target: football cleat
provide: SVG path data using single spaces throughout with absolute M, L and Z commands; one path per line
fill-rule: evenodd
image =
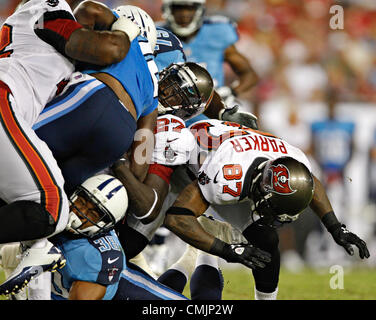
M 4 283 L 0 284 L 0 295 L 9 294 L 13 295 L 18 293 L 26 287 L 31 280 L 37 278 L 44 272 L 49 271 L 53 272 L 65 266 L 66 261 L 64 256 L 61 251 L 50 242 L 48 240 L 43 248 L 31 247 L 25 250 L 22 254 L 20 263 Z

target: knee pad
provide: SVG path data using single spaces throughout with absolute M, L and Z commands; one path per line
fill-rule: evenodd
M 0 228 L 0 243 L 5 243 L 32 240 L 44 238 L 52 234 L 55 230 L 56 224 L 47 210 L 38 203 L 31 201 L 21 200 L 23 201 L 16 201 L 0 208 L 0 217 L 2 221 Z

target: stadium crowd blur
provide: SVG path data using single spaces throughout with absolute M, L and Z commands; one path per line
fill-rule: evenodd
M 247 57 L 260 78 L 258 85 L 245 95 L 239 97 L 243 107 L 259 116 L 259 125 L 262 130 L 269 131 L 287 140 L 307 153 L 313 165 L 315 174 L 325 183 L 335 212 L 342 222 L 367 242 L 371 257 L 361 264 L 376 266 L 376 55 L 376 0 L 207 0 L 207 15 L 221 14 L 230 17 L 238 24 L 239 39 L 237 49 Z M 353 264 L 359 262 L 356 257 L 347 257 L 343 249 L 336 245 L 323 230 L 318 220 L 313 213 L 305 212 L 295 223 L 280 230 L 280 246 L 283 253 L 281 262 L 293 271 L 304 265 L 317 266 L 336 264 Z M 162 21 L 161 0 L 101 0 L 111 8 L 124 4 L 136 5 L 147 11 L 155 21 Z M 18 0 L 0 0 L 0 20 L 4 19 L 18 5 Z M 329 120 L 333 122 L 349 124 L 351 129 L 326 131 L 324 123 Z M 227 84 L 235 80 L 230 69 L 225 66 Z

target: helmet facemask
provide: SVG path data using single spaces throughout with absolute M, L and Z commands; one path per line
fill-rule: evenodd
M 205 6 L 203 1 L 166 1 L 167 3 L 163 5 L 163 17 L 167 22 L 174 33 L 180 37 L 188 37 L 196 32 L 201 26 L 203 22 L 203 18 L 205 13 Z M 195 12 L 190 23 L 186 26 L 182 26 L 177 23 L 173 14 L 173 10 L 183 6 L 189 6 L 195 8 Z
M 178 64 L 174 64 L 160 72 L 159 90 L 158 99 L 160 104 L 158 110 L 160 114 L 172 114 L 185 120 L 191 119 L 191 118 L 205 110 L 206 104 L 204 104 L 194 80 L 195 74 L 188 68 Z
M 89 238 L 107 232 L 113 228 L 116 222 L 114 216 L 102 205 L 100 201 L 87 190 L 83 187 L 79 186 L 70 199 L 71 210 L 67 226 L 67 229 L 73 233 L 82 235 Z M 93 211 L 97 212 L 90 217 L 81 210 L 75 205 L 75 201 L 80 197 L 81 197 L 93 204 L 93 208 L 88 210 Z M 87 224 L 87 227 L 81 228 Z

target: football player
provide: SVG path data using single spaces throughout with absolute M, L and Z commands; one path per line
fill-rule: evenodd
M 309 162 L 303 152 L 271 134 L 250 129 L 233 123 L 216 120 L 195 122 L 189 129 L 180 128 L 180 138 L 173 130 L 175 125 L 171 124 L 170 136 L 166 135 L 163 139 L 171 141 L 168 145 L 169 152 L 159 151 L 156 166 L 166 169 L 153 170 L 151 165 L 151 174 L 143 185 L 133 178 L 125 163 L 117 162 L 113 168 L 116 175 L 122 182 L 126 180 L 135 186 L 128 185 L 130 198 L 140 214 L 135 216 L 145 223 L 155 220 L 164 225 L 186 242 L 199 249 L 222 258 L 229 262 L 238 262 L 252 268 L 255 281 L 255 299 L 277 299 L 280 262 L 277 228 L 286 223 L 295 221 L 306 207 L 310 206 L 330 233 L 336 243 L 344 248 L 348 254 L 354 255 L 353 244 L 358 248 L 360 259 L 368 258 L 369 254 L 366 243 L 339 222 L 322 185 L 318 179 L 312 175 Z M 197 178 L 184 189 L 164 215 L 159 212 L 151 193 L 158 194 L 158 201 L 162 201 L 168 191 L 170 175 L 174 169 L 168 166 L 170 159 L 182 159 L 183 155 Z M 197 219 L 208 210 L 209 206 L 213 206 L 223 219 L 239 230 L 248 242 L 236 244 L 232 241 L 222 241 L 224 233 L 215 237 L 204 230 Z M 256 251 L 253 245 L 271 254 L 271 262 L 265 264 L 267 257 Z M 137 230 L 146 234 L 147 224 Z M 241 206 L 241 212 L 232 210 L 233 206 Z M 234 237 L 230 235 L 225 236 L 230 240 Z M 158 151 L 158 138 L 155 150 Z
M 162 10 L 165 21 L 161 26 L 174 32 L 182 42 L 185 53 L 188 61 L 192 61 L 203 65 L 209 72 L 213 78 L 215 85 L 225 102 L 229 107 L 233 107 L 234 96 L 235 97 L 247 91 L 257 83 L 258 77 L 247 59 L 237 50 L 235 45 L 238 40 L 238 36 L 235 24 L 226 17 L 222 16 L 205 16 L 205 0 L 162 0 Z M 225 87 L 223 64 L 224 62 L 228 63 L 239 79 L 229 87 Z M 190 120 L 187 124 L 187 127 L 196 120 L 205 119 L 204 115 L 200 115 L 198 118 Z
M 59 168 L 48 147 L 37 137 L 32 127 L 47 102 L 54 96 L 74 70 L 73 59 L 104 66 L 122 60 L 128 51 L 131 42 L 140 32 L 139 26 L 125 17 L 117 19 L 113 16 L 96 14 L 94 20 L 96 24 L 101 26 L 102 31 L 94 31 L 77 22 L 67 2 L 63 0 L 57 1 L 31 0 L 22 5 L 10 16 L 5 21 L 1 28 L 0 63 L 0 144 L 2 152 L 0 159 L 0 196 L 4 203 L 0 209 L 1 224 L 0 229 L 0 243 L 19 241 L 30 241 L 27 246 L 34 246 L 32 251 L 27 249 L 19 266 L 8 280 L 6 290 L 12 290 L 29 278 L 30 274 L 23 271 L 33 259 L 38 260 L 44 271 L 63 264 L 63 256 L 45 238 L 64 229 L 68 216 L 68 200 L 63 190 L 64 181 Z M 84 15 L 89 11 L 84 3 L 81 8 L 77 8 L 77 13 Z
M 51 286 L 44 286 L 44 300 L 130 300 L 144 299 L 153 300 L 186 300 L 187 298 L 151 278 L 145 271 L 132 264 L 126 265 L 123 251 L 116 234 L 113 230 L 114 225 L 124 218 L 128 207 L 127 191 L 119 180 L 112 176 L 105 174 L 98 174 L 88 179 L 77 188 L 70 198 L 70 210 L 69 219 L 65 230 L 49 239 L 63 252 L 67 262 L 65 267 L 52 273 Z M 34 292 L 29 289 L 28 299 L 35 300 Z M 10 258 L 8 252 L 5 258 Z M 32 266 L 33 270 L 39 266 Z
M 64 92 L 46 105 L 33 127 L 39 137 L 49 145 L 61 169 L 66 181 L 65 188 L 69 194 L 81 183 L 93 174 L 102 170 L 121 157 L 129 150 L 133 153 L 143 141 L 139 139 L 133 139 L 137 130 L 153 131 L 157 114 L 158 98 L 158 72 L 153 53 L 157 38 L 154 22 L 146 12 L 134 6 L 120 6 L 109 13 L 115 16 L 126 17 L 138 16 L 142 21 L 135 20 L 138 24 L 142 25 L 143 35 L 138 36 L 132 43 L 125 59 L 108 67 L 102 68 L 91 66 L 88 70 L 74 73 Z M 132 157 L 132 169 L 141 181 L 146 173 L 146 162 L 137 161 L 136 157 Z M 59 137 L 63 129 L 65 138 Z

